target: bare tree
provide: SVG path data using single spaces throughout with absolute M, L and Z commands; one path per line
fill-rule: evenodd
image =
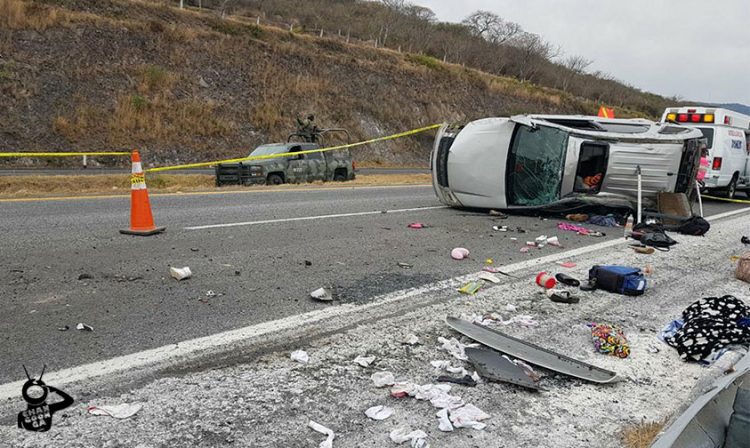
M 586 69 L 594 62 L 581 56 L 569 56 L 562 62 L 562 66 L 566 68 L 567 70 L 560 71 L 561 75 L 561 89 L 567 92 L 572 82 L 576 77 L 584 74 Z
M 522 32 L 521 26 L 516 23 L 506 21 L 496 14 L 488 11 L 479 10 L 473 13 L 464 20 L 462 24 L 468 27 L 475 36 L 481 37 L 491 43 L 499 45 L 509 41 Z

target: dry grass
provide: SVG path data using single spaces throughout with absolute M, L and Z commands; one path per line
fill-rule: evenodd
M 622 432 L 622 436 L 623 442 L 626 448 L 649 448 L 656 437 L 663 428 L 667 422 L 667 419 L 655 422 L 644 422 L 626 427 Z
M 68 195 L 127 194 L 130 190 L 129 174 L 115 175 L 107 174 L 105 175 L 90 175 L 70 176 L 66 175 L 46 176 L 0 176 L 0 199 L 7 198 L 49 197 Z M 229 187 L 216 188 L 214 175 L 188 174 L 147 174 L 147 183 L 150 192 L 164 193 L 206 191 L 235 191 L 294 189 L 314 187 L 319 188 L 342 188 L 362 186 L 409 185 L 429 184 L 430 174 L 409 174 L 365 175 L 359 176 L 353 181 L 340 183 L 324 182 L 275 186 Z

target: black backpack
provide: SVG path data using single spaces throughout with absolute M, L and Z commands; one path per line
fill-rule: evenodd
M 653 247 L 659 250 L 668 251 L 671 246 L 678 243 L 666 234 L 663 227 L 657 224 L 646 224 L 642 223 L 636 225 L 633 229 L 633 238 L 638 240 L 644 245 Z
M 697 216 L 693 216 L 684 222 L 676 229 L 679 233 L 687 235 L 700 236 L 704 235 L 710 229 L 710 225 L 708 221 L 701 217 Z

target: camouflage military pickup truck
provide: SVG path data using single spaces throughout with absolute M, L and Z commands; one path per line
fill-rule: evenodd
M 321 153 L 301 154 L 261 160 L 254 160 L 230 164 L 218 164 L 215 169 L 217 186 L 228 185 L 238 185 L 298 183 L 317 181 L 340 181 L 353 180 L 355 176 L 355 168 L 349 150 L 338 150 Z M 250 156 L 268 155 L 299 152 L 322 148 L 318 143 L 304 142 L 289 142 L 261 145 L 251 152 Z

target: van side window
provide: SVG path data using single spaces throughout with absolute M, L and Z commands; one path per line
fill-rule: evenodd
M 605 143 L 584 142 L 581 146 L 579 153 L 579 157 L 577 170 L 575 178 L 574 192 L 583 193 L 591 193 L 595 194 L 600 191 L 606 170 L 608 158 L 608 153 L 609 145 Z

